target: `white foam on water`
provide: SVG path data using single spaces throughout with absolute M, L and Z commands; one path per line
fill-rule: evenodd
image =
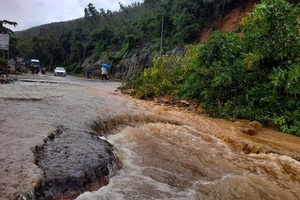
M 85 192 L 76 199 L 83 200 L 87 199 L 91 200 L 106 199 L 116 200 L 133 199 L 166 199 L 193 200 L 204 199 L 202 200 L 217 199 L 227 200 L 238 199 L 253 199 L 257 200 L 264 199 L 299 199 L 296 194 L 300 194 L 300 183 L 291 179 L 292 172 L 286 168 L 295 167 L 299 168 L 299 163 L 289 157 L 269 154 L 250 154 L 246 155 L 242 153 L 234 152 L 227 143 L 212 135 L 206 134 L 192 127 L 160 123 L 150 123 L 134 127 L 127 127 L 117 134 L 111 135 L 106 139 L 115 146 L 118 157 L 122 162 L 123 168 L 110 178 L 109 184 L 93 192 Z M 296 175 L 296 179 L 299 179 L 299 175 Z

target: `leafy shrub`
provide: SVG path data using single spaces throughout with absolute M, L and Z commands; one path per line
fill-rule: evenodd
M 95 49 L 93 51 L 93 61 L 95 62 L 100 58 L 100 54 L 104 51 L 106 50 L 106 44 L 102 42 L 98 42 L 100 43 L 97 43 Z
M 299 57 L 300 50 L 299 45 L 299 19 L 300 11 L 299 6 L 294 6 L 288 3 L 284 0 L 262 0 L 261 4 L 257 4 L 254 10 L 245 17 L 242 21 L 242 30 L 245 34 L 244 47 L 250 52 L 260 55 L 262 64 L 261 67 L 268 71 L 269 71 L 278 66 L 284 67 L 289 62 L 295 62 Z
M 6 58 L 2 57 L 0 57 L 0 64 L 4 64 L 3 65 L 7 64 L 8 60 Z
M 197 49 L 198 50 L 191 53 L 197 54 L 197 62 L 192 62 L 188 69 L 183 87 L 181 89 L 181 95 L 198 99 L 212 105 L 217 106 L 223 105 L 228 99 L 238 95 L 243 86 L 244 78 L 243 70 L 239 65 L 237 59 L 240 55 L 241 51 L 241 45 L 237 34 L 221 32 L 216 32 L 208 39 L 207 43 Z
M 110 58 L 108 59 L 112 60 L 112 62 L 116 62 L 122 59 L 122 58 L 126 52 L 129 48 L 130 45 L 128 41 L 127 43 L 123 44 L 122 49 L 116 53 L 116 55 L 108 57 Z
M 67 65 L 66 69 L 68 73 L 72 73 L 79 74 L 83 72 L 83 68 L 80 64 L 76 63 L 73 64 L 68 66 Z
M 255 7 L 254 11 L 245 17 L 242 22 L 245 38 L 243 41 L 245 49 L 252 54 L 259 55 L 259 59 L 257 63 L 255 71 L 257 71 L 254 77 L 259 82 L 254 84 L 247 94 L 249 97 L 250 91 L 258 90 L 259 92 L 254 99 L 253 97 L 251 102 L 257 102 L 255 108 L 261 112 L 260 117 L 264 117 L 270 123 L 287 133 L 292 133 L 300 136 L 299 101 L 300 94 L 299 87 L 300 76 L 299 57 L 300 53 L 299 38 L 299 15 L 300 13 L 299 6 L 294 6 L 283 0 L 264 0 Z M 262 89 L 259 90 L 260 83 L 264 82 Z
M 272 120 L 272 122 L 284 132 L 287 133 L 294 134 L 298 136 L 300 136 L 300 110 L 299 108 L 290 112 L 287 112 L 280 116 L 275 116 Z
M 141 72 L 137 71 L 132 71 L 130 75 L 128 77 L 127 76 L 125 80 L 119 88 L 119 89 L 124 90 L 138 88 L 142 83 L 142 81 Z
M 139 96 L 140 98 L 151 98 L 155 96 L 159 96 L 159 95 L 176 94 L 179 91 L 177 90 L 178 85 L 180 85 L 182 81 L 184 72 L 184 68 L 182 67 L 182 62 L 183 61 L 181 57 L 174 57 L 174 56 L 163 56 L 163 57 L 155 56 L 155 58 L 153 59 L 153 67 L 146 69 L 142 72 L 140 77 L 135 77 L 134 76 L 130 78 L 129 80 L 127 79 L 127 84 L 126 85 L 134 87 L 133 95 Z M 135 80 L 132 79 L 134 77 Z

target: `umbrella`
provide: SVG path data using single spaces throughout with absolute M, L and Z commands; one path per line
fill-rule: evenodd
M 108 70 L 112 69 L 111 68 L 111 66 L 107 64 L 101 64 L 101 66 L 102 66 Z

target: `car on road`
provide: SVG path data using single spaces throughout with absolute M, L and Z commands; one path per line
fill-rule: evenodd
M 66 69 L 63 67 L 56 67 L 54 70 L 54 76 L 62 76 L 66 77 Z

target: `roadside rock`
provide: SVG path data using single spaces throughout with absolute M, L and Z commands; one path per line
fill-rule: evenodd
M 11 77 L 5 74 L 2 74 L 0 77 L 0 84 L 5 84 L 12 83 L 18 79 L 16 79 Z

